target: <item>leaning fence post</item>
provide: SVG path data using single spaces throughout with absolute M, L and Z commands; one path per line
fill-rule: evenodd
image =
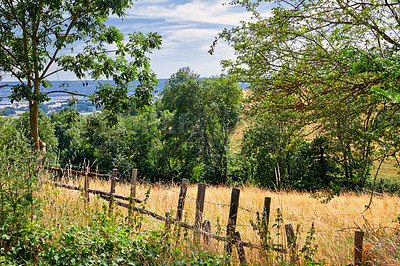
M 227 235 L 228 241 L 225 246 L 225 250 L 228 255 L 232 253 L 232 243 L 234 239 L 235 231 L 236 229 L 237 215 L 239 204 L 239 200 L 240 190 L 236 188 L 233 188 L 232 190 L 230 208 L 228 221 L 227 230 Z
M 187 179 L 183 179 L 181 185 L 181 186 L 178 203 L 176 216 L 176 220 L 180 222 L 182 221 L 183 213 L 184 206 L 185 202 L 186 195 L 189 182 L 189 180 Z
M 287 224 L 286 223 L 285 228 L 287 239 L 287 245 L 289 249 L 290 263 L 294 265 L 297 259 L 296 254 L 296 238 L 292 224 Z
M 364 232 L 362 231 L 355 231 L 354 240 L 354 265 L 361 265 L 363 264 L 362 260 L 363 244 L 363 240 Z
M 118 174 L 117 169 L 113 169 L 112 172 L 111 178 L 111 183 L 110 194 L 111 192 L 109 207 L 109 215 L 112 215 L 113 211 L 114 198 L 116 182 L 118 181 L 117 174 Z
M 88 202 L 89 202 L 89 183 L 90 179 L 89 175 L 90 169 L 91 168 L 87 167 L 85 169 L 85 176 L 84 185 L 85 197 Z
M 132 210 L 135 205 L 136 192 L 137 174 L 137 169 L 132 169 L 131 182 L 131 188 L 129 200 L 128 219 L 129 223 L 131 222 L 131 218 L 133 215 L 133 210 Z

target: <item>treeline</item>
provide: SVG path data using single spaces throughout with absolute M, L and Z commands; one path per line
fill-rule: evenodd
M 363 120 L 359 119 L 342 119 L 329 130 L 322 132 L 307 132 L 306 127 L 300 128 L 291 124 L 293 114 L 282 112 L 268 112 L 260 108 L 256 113 L 244 99 L 242 88 L 235 82 L 224 76 L 202 79 L 188 68 L 182 68 L 168 80 L 160 98 L 155 101 L 151 110 L 139 112 L 133 105 L 115 121 L 109 112 L 95 113 L 86 117 L 81 117 L 75 108 L 65 108 L 49 117 L 41 111 L 39 122 L 41 138 L 47 145 L 46 163 L 64 166 L 69 164 L 78 165 L 85 161 L 101 169 L 118 168 L 119 171 L 128 173 L 133 167 L 139 168 L 142 176 L 154 181 L 177 182 L 186 177 L 193 182 L 205 182 L 215 184 L 255 184 L 263 187 L 293 189 L 310 191 L 323 190 L 339 191 L 344 188 L 349 189 L 361 188 L 369 185 L 374 158 L 374 153 L 377 149 L 362 130 Z M 19 132 L 29 138 L 29 115 L 26 113 L 18 118 L 1 120 L 2 141 L 6 142 Z M 232 150 L 230 141 L 232 134 L 237 128 L 240 119 L 246 120 L 250 126 L 244 131 L 239 151 Z M 396 112 L 392 116 L 392 122 L 400 121 L 398 116 Z

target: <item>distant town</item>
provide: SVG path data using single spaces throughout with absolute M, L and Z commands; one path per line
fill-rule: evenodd
M 39 109 L 40 109 L 49 115 L 53 112 L 57 112 L 66 107 L 72 107 L 77 109 L 80 114 L 85 115 L 98 111 L 96 106 L 83 97 L 72 96 L 66 93 L 57 93 L 52 96 L 50 100 L 40 105 Z M 77 92 L 88 95 L 92 94 L 95 90 L 98 83 L 108 82 L 112 83 L 113 81 L 83 81 L 51 81 L 52 86 L 44 90 L 47 92 L 54 90 L 67 90 L 73 92 Z M 0 88 L 0 116 L 18 116 L 29 110 L 28 101 L 15 102 L 13 104 L 8 97 L 13 93 L 9 87 Z M 166 79 L 159 79 L 158 82 L 156 96 L 164 87 Z M 17 85 L 17 82 L 0 82 L 0 86 L 7 84 L 12 85 Z M 133 92 L 133 88 L 137 86 L 137 82 L 132 83 L 132 94 Z M 79 100 L 77 101 L 71 101 L 72 98 Z

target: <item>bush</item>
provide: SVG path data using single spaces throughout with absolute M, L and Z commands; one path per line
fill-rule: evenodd
M 374 183 L 373 178 L 367 179 L 365 184 L 365 188 L 381 193 L 398 194 L 400 194 L 400 182 L 393 179 L 381 177 L 380 177 L 376 180 L 375 185 L 374 187 Z
M 0 147 L 0 257 L 11 263 L 21 264 L 27 261 L 35 261 L 37 253 L 41 248 L 42 237 L 37 237 L 39 231 L 34 222 L 39 213 L 37 206 L 37 202 L 34 194 L 37 188 L 37 180 L 38 174 L 36 157 L 29 145 L 27 145 L 23 137 L 14 130 L 6 120 L 0 126 L 0 135 L 7 137 L 12 137 L 8 134 L 12 133 L 16 134 Z
M 155 265 L 163 265 L 167 264 L 178 265 L 228 265 L 224 257 L 219 258 L 214 254 L 208 254 L 204 252 L 195 252 L 189 256 L 173 246 L 168 239 L 169 235 L 159 230 L 154 230 L 138 232 L 134 230 L 135 224 L 127 225 L 122 217 L 109 217 L 100 210 L 89 220 L 90 226 L 79 226 L 73 225 L 46 249 L 41 255 L 40 263 L 44 265 Z

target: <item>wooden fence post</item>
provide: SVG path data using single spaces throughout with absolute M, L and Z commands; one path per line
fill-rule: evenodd
M 90 169 L 91 168 L 87 167 L 85 169 L 85 176 L 84 185 L 85 197 L 87 201 L 88 203 L 90 199 L 89 198 L 89 186 L 90 176 L 89 178 Z
M 109 205 L 109 215 L 111 216 L 113 212 L 114 198 L 116 182 L 118 181 L 117 174 L 118 174 L 117 169 L 113 169 L 112 172 L 111 178 L 111 183 L 110 194 L 111 192 L 110 200 L 111 198 Z
M 198 189 L 196 203 L 195 225 L 197 228 L 201 228 L 203 216 L 204 204 L 205 196 L 206 184 L 202 183 L 199 183 L 198 185 Z
M 210 233 L 211 233 L 211 222 L 209 220 L 205 220 L 202 225 L 202 229 L 207 232 Z M 208 235 L 204 234 L 203 237 L 204 242 L 208 245 L 209 243 L 209 239 L 210 239 Z
M 183 213 L 184 206 L 185 202 L 186 195 L 189 182 L 189 180 L 187 179 L 183 179 L 181 185 L 180 193 L 178 203 L 176 216 L 176 220 L 180 222 L 182 221 Z
M 135 200 L 134 200 L 136 197 L 136 192 L 137 174 L 137 169 L 132 169 L 131 182 L 131 187 L 129 201 L 128 218 L 129 224 L 131 221 L 131 217 L 133 216 L 133 212 L 132 207 L 135 206 Z
M 197 230 L 201 228 L 203 216 L 204 204 L 205 196 L 206 184 L 202 183 L 199 183 L 198 186 L 197 196 L 196 203 L 196 207 L 195 220 L 194 224 Z M 194 232 L 194 240 L 198 242 L 200 241 L 200 235 L 198 232 Z
M 261 244 L 262 248 L 266 249 L 265 248 L 267 244 L 268 236 L 268 232 L 270 212 L 271 198 L 269 197 L 265 197 L 264 202 L 264 207 L 262 217 L 260 232 Z
M 286 223 L 285 228 L 287 239 L 287 244 L 289 251 L 290 261 L 291 265 L 296 263 L 297 259 L 296 252 L 296 238 L 292 224 L 287 224 Z
M 240 189 L 234 188 L 233 187 L 231 195 L 231 199 L 229 215 L 227 229 L 227 237 L 229 241 L 226 243 L 225 248 L 226 253 L 229 255 L 232 253 L 232 244 L 234 240 L 235 231 L 236 229 L 237 215 L 239 204 Z
M 354 240 L 354 265 L 361 265 L 363 264 L 362 260 L 363 254 L 363 240 L 364 232 L 362 231 L 355 231 Z
M 240 262 L 240 265 L 247 265 L 247 262 L 244 249 L 242 245 L 237 244 L 237 249 Z M 235 240 L 237 241 L 239 240 L 240 242 L 241 238 L 240 234 L 237 230 L 237 232 L 235 232 Z

